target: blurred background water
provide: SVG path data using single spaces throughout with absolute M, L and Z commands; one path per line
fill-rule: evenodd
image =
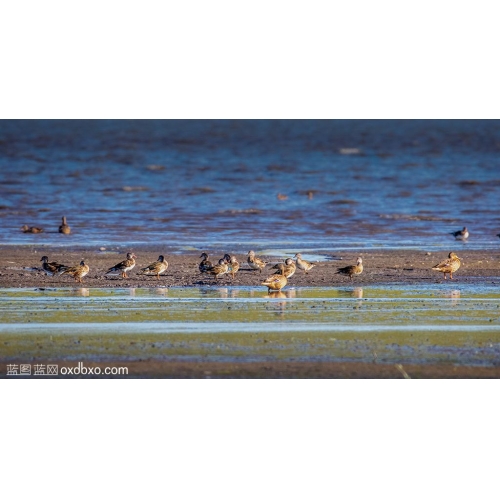
M 447 234 L 467 226 L 471 234 L 466 248 L 499 248 L 500 218 L 498 207 L 500 188 L 500 121 L 412 120 L 231 120 L 102 120 L 38 121 L 4 120 L 0 122 L 0 243 L 66 246 L 161 246 L 173 251 L 219 248 L 238 250 L 284 248 L 334 251 L 355 248 L 427 248 L 460 249 L 465 245 Z M 70 236 L 58 234 L 57 229 L 64 214 L 73 231 Z M 19 228 L 24 224 L 45 228 L 43 234 L 23 234 Z

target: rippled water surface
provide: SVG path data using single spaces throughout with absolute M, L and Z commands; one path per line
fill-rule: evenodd
M 0 243 L 94 246 L 156 244 L 178 251 L 231 245 L 237 250 L 250 247 L 271 248 L 297 247 L 313 250 L 382 247 L 424 247 L 461 248 L 448 233 L 467 225 L 471 233 L 468 248 L 491 248 L 499 246 L 500 218 L 498 211 L 500 188 L 500 121 L 77 121 L 0 121 Z M 62 215 L 66 215 L 74 233 L 68 237 L 56 233 Z M 24 234 L 18 229 L 24 224 L 43 227 L 46 231 L 40 235 Z

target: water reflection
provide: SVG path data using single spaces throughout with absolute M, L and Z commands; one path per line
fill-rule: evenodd
M 220 298 L 224 299 L 231 298 L 237 298 L 239 294 L 240 290 L 239 289 L 231 288 L 218 288 L 217 291 L 220 297 Z
M 363 288 L 361 287 L 357 287 L 352 289 L 338 290 L 338 294 L 341 296 L 345 296 L 347 298 L 353 298 L 362 299 L 363 297 Z
M 89 288 L 78 288 L 73 290 L 73 293 L 76 295 L 84 297 L 88 297 L 90 295 L 90 291 Z
M 271 303 L 276 310 L 276 314 L 279 316 L 284 316 L 285 311 L 287 302 L 284 300 L 277 301 L 273 300 Z M 281 291 L 274 291 L 264 295 L 264 298 L 273 299 L 287 299 L 287 294 Z
M 443 294 L 446 295 L 444 296 L 451 299 L 451 304 L 454 306 L 458 305 L 460 297 L 461 297 L 461 291 L 459 290 L 452 290 L 447 293 Z

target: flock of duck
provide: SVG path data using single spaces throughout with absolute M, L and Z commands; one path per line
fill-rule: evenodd
M 288 258 L 272 267 L 277 271 L 260 284 L 267 287 L 269 292 L 274 291 L 279 291 L 287 285 L 288 281 L 295 273 L 297 268 L 302 270 L 306 273 L 316 265 L 303 259 L 301 253 L 297 253 L 293 258 Z M 208 254 L 204 252 L 199 257 L 203 259 L 199 265 L 199 271 L 213 276 L 216 280 L 226 274 L 230 274 L 233 279 L 241 267 L 235 255 L 226 254 L 214 265 L 210 262 Z M 90 269 L 83 259 L 78 266 L 68 266 L 54 262 L 49 262 L 48 256 L 43 256 L 41 260 L 43 269 L 48 275 L 57 276 L 67 274 L 73 277 L 78 283 L 83 283 L 82 278 L 88 274 Z M 460 269 L 461 262 L 457 254 L 451 251 L 448 257 L 431 269 L 443 273 L 445 280 L 448 273 L 453 280 L 453 273 Z M 120 274 L 122 278 L 128 278 L 127 273 L 135 267 L 137 256 L 133 253 L 127 253 L 126 259 L 107 270 L 105 274 Z M 157 261 L 141 269 L 139 274 L 148 275 L 154 275 L 159 279 L 161 274 L 166 272 L 169 265 L 164 256 L 160 255 Z M 363 272 L 362 258 L 358 256 L 356 264 L 337 269 L 337 273 L 349 276 L 350 280 Z M 250 269 L 261 272 L 269 263 L 257 257 L 254 251 L 250 250 L 247 255 L 247 262 Z M 450 233 L 458 240 L 466 241 L 469 236 L 469 230 L 465 227 L 461 230 Z M 62 223 L 59 227 L 59 233 L 70 234 L 71 229 L 67 222 L 66 217 L 62 217 Z M 42 228 L 25 226 L 20 229 L 27 233 L 37 233 L 44 232 Z
M 287 285 L 288 281 L 295 273 L 297 269 L 303 270 L 306 274 L 316 265 L 303 259 L 301 254 L 297 253 L 293 258 L 288 258 L 272 267 L 277 270 L 260 284 L 268 288 L 268 292 L 279 291 Z M 214 266 L 209 259 L 208 253 L 203 252 L 200 257 L 202 260 L 198 266 L 200 273 L 210 275 L 217 279 L 226 274 L 231 275 L 233 279 L 241 267 L 235 255 L 225 254 Z M 48 256 L 43 256 L 41 260 L 43 269 L 47 275 L 56 276 L 67 274 L 71 276 L 79 283 L 83 283 L 82 278 L 86 276 L 90 269 L 83 259 L 79 265 L 70 267 L 56 262 L 49 262 Z M 452 251 L 448 258 L 431 269 L 443 273 L 445 280 L 448 273 L 453 280 L 453 273 L 460 268 L 461 262 L 459 257 Z M 131 271 L 135 266 L 137 256 L 131 252 L 127 254 L 126 259 L 108 269 L 104 274 L 120 274 L 122 278 L 128 278 L 127 272 Z M 159 281 L 161 275 L 167 271 L 169 265 L 164 256 L 160 255 L 158 260 L 141 269 L 139 274 L 156 276 Z M 346 275 L 353 281 L 353 276 L 361 274 L 363 270 L 362 258 L 358 256 L 356 264 L 338 268 L 336 273 Z M 261 272 L 269 263 L 256 256 L 255 252 L 252 250 L 247 253 L 247 263 L 251 270 Z
M 33 226 L 23 225 L 20 230 L 24 232 L 25 233 L 29 233 L 36 234 L 44 232 L 43 228 Z M 58 232 L 64 234 L 68 235 L 71 234 L 71 229 L 69 225 L 67 223 L 66 217 L 62 217 L 62 223 L 59 227 Z
M 469 232 L 466 226 L 462 228 L 464 229 L 448 233 L 454 236 L 456 240 L 466 241 L 469 237 Z M 44 232 L 43 228 L 33 226 L 23 225 L 20 229 L 25 233 L 31 233 L 36 234 Z M 62 217 L 62 223 L 59 227 L 58 232 L 60 233 L 69 235 L 71 233 L 71 229 L 67 222 L 66 217 Z M 500 237 L 500 233 L 495 236 Z

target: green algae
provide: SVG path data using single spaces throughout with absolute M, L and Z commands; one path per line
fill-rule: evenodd
M 500 291 L 495 287 L 463 286 L 451 289 L 443 286 L 410 287 L 393 286 L 334 289 L 324 288 L 300 288 L 288 290 L 288 294 L 269 296 L 260 289 L 244 288 L 74 289 L 3 289 L 0 294 L 0 356 L 1 360 L 141 360 L 147 359 L 226 360 L 252 361 L 259 360 L 357 360 L 379 362 L 437 362 L 463 364 L 497 365 L 500 361 Z

